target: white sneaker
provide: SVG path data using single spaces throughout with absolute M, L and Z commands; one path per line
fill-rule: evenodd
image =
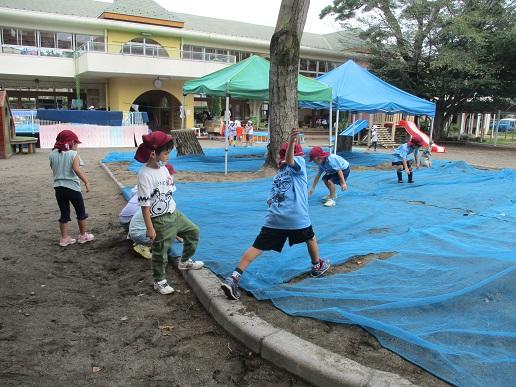
M 153 288 L 154 286 L 154 290 L 163 295 L 165 295 L 170 294 L 174 292 L 174 290 L 168 283 L 166 279 L 159 281 L 154 283 Z
M 336 203 L 334 199 L 328 199 L 324 204 L 324 206 L 329 207 L 337 206 L 336 205 Z
M 181 270 L 196 270 L 201 269 L 204 265 L 205 264 L 201 261 L 194 261 L 191 259 L 189 259 L 185 261 L 179 261 L 178 264 L 178 269 Z
M 332 197 L 332 196 L 328 194 L 328 195 L 323 196 L 322 199 L 322 200 L 324 203 L 331 199 L 335 200 L 337 198 L 337 194 L 335 197 Z

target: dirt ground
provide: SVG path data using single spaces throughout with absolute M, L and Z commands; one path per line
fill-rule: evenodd
M 170 296 L 159 296 L 151 289 L 149 262 L 135 255 L 117 222 L 117 216 L 124 203 L 118 188 L 98 163 L 110 149 L 81 149 L 80 153 L 86 164 L 84 168 L 91 181 L 91 192 L 85 194 L 89 228 L 97 237 L 92 243 L 61 248 L 58 244 L 58 210 L 53 193 L 47 150 L 39 150 L 35 155 L 14 155 L 10 160 L 0 160 L 0 255 L 0 379 L 2 385 L 11 386 L 49 385 L 216 386 L 307 386 L 305 382 L 250 353 L 213 321 L 176 271 L 169 269 L 176 293 Z M 373 338 L 359 327 L 326 323 L 310 319 L 289 317 L 266 302 L 258 302 L 245 294 L 243 300 L 247 307 L 271 323 L 368 366 L 396 373 L 422 386 L 443 386 L 443 382 L 381 347 Z M 482 162 L 488 167 L 516 167 L 516 151 L 490 151 L 487 158 L 483 149 L 459 149 L 457 157 Z M 343 271 L 354 270 L 372 259 L 387 259 L 387 255 L 359 257 L 338 268 Z M 123 165 L 110 167 L 124 184 L 134 184 L 134 176 L 124 171 Z M 203 146 L 221 146 L 216 142 L 203 142 Z M 450 151 L 446 158 L 454 159 L 455 153 Z M 234 179 L 249 178 L 248 174 L 242 174 Z M 77 232 L 77 224 L 71 224 L 71 231 Z M 213 180 L 227 180 L 218 174 Z

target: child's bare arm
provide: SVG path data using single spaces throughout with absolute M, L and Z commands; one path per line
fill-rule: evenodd
M 83 182 L 85 184 L 86 192 L 89 192 L 89 181 L 85 173 L 81 170 L 80 165 L 80 160 L 78 155 L 76 155 L 73 160 L 72 165 L 72 169 Z
M 146 234 L 153 241 L 156 237 L 156 233 L 152 223 L 150 211 L 150 207 L 146 206 L 142 206 L 141 208 L 144 221 L 147 229 Z
M 311 187 L 308 193 L 308 194 L 310 197 L 313 193 L 318 182 L 320 177 L 320 173 L 317 173 L 317 175 L 315 177 Z
M 345 191 L 347 189 L 347 185 L 343 174 L 342 170 L 339 169 L 338 172 L 337 171 L 340 180 L 340 184 L 342 191 Z
M 289 135 L 288 142 L 289 145 L 286 154 L 285 160 L 288 165 L 293 166 L 294 164 L 294 149 L 299 133 L 299 129 L 295 128 L 293 128 L 290 133 Z

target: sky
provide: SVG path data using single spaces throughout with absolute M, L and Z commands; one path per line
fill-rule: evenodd
M 281 3 L 281 0 L 220 0 L 216 1 L 212 0 L 154 0 L 168 10 L 173 11 L 217 18 L 233 20 L 255 24 L 265 25 L 275 27 L 278 14 Z M 311 0 L 307 20 L 304 31 L 323 34 L 339 31 L 339 26 L 329 17 L 320 20 L 318 15 L 325 6 L 331 4 L 332 0 Z
M 232 20 L 275 27 L 278 14 L 281 3 L 281 0 L 153 0 L 168 10 L 177 12 L 230 20 Z M 320 20 L 318 16 L 321 10 L 327 5 L 331 4 L 333 0 L 311 0 L 307 20 L 304 31 L 323 34 L 335 32 L 340 30 L 339 25 L 330 16 Z

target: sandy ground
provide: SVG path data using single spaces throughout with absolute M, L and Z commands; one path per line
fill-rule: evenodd
M 181 386 L 305 386 L 304 382 L 255 356 L 234 340 L 215 323 L 195 298 L 178 273 L 169 269 L 177 294 L 165 297 L 159 296 L 151 289 L 149 263 L 133 253 L 124 233 L 117 223 L 117 214 L 125 203 L 117 187 L 97 163 L 110 149 L 83 149 L 79 151 L 86 164 L 84 168 L 91 181 L 91 192 L 85 195 L 90 227 L 97 240 L 89 244 L 58 247 L 58 210 L 53 193 L 47 151 L 38 149 L 36 155 L 16 155 L 8 160 L 0 160 L 0 194 L 3 199 L 0 206 L 0 379 L 3 385 L 90 385 Z M 299 336 L 372 367 L 396 373 L 422 386 L 443 386 L 443 382 L 380 346 L 377 341 L 359 327 L 324 323 L 316 320 L 290 317 L 279 311 L 268 302 L 258 302 L 245 294 L 243 300 L 248 308 L 276 326 L 288 329 Z M 446 159 L 461 159 L 490 168 L 516 167 L 516 151 L 450 147 Z M 359 257 L 338 268 L 342 271 L 355 270 L 372 259 L 387 259 L 383 256 Z M 113 165 L 113 171 L 124 184 L 133 184 L 136 177 L 124 170 L 124 165 Z M 222 146 L 221 142 L 203 141 L 202 146 Z M 250 174 L 241 174 L 230 179 L 248 178 Z M 218 174 L 212 180 L 226 180 Z M 70 229 L 77 233 L 76 223 Z

